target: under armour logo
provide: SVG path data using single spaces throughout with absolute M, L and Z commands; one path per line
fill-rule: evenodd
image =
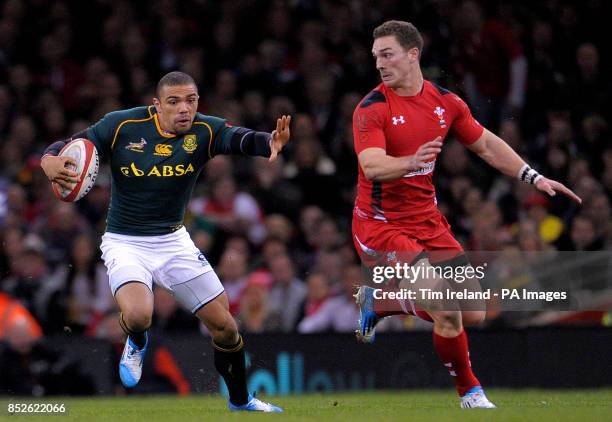
M 405 123 L 404 116 L 402 115 L 400 115 L 399 118 L 398 118 L 394 116 L 392 118 L 393 125 L 403 124 Z

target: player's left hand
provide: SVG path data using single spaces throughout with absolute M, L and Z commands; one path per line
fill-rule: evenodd
M 580 205 L 582 203 L 582 199 L 578 196 L 571 190 L 561 183 L 554 180 L 549 179 L 543 176 L 535 185 L 537 189 L 546 193 L 551 196 L 555 196 L 558 191 L 568 197 Z
M 288 142 L 290 137 L 290 128 L 291 116 L 287 116 L 283 115 L 282 117 L 277 119 L 277 125 L 275 130 L 271 134 L 271 146 L 270 144 L 271 152 L 269 162 L 274 162 L 277 158 L 278 154 Z

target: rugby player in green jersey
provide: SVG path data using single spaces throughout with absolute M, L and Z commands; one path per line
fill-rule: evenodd
M 183 225 L 184 213 L 197 177 L 208 160 L 219 154 L 235 154 L 268 157 L 272 162 L 290 138 L 290 116 L 283 116 L 277 120 L 276 129 L 269 133 L 228 125 L 223 119 L 198 113 L 198 89 L 193 79 L 183 72 L 170 72 L 159 80 L 153 105 L 112 112 L 84 131 L 64 141 L 58 141 L 48 147 L 41 161 L 41 167 L 51 181 L 69 189 L 78 179 L 78 175 L 64 167 L 73 159 L 57 156 L 62 147 L 72 139 L 87 138 L 93 142 L 99 154 L 109 159 L 112 177 L 111 199 L 108 214 L 106 231 L 102 238 L 102 258 L 107 268 L 110 286 L 120 309 L 120 325 L 128 336 L 119 367 L 121 381 L 127 387 L 133 387 L 139 382 L 148 341 L 147 330 L 151 324 L 153 309 L 152 283 L 169 290 L 180 303 L 196 315 L 207 327 L 212 337 L 215 366 L 228 385 L 230 410 L 278 412 L 282 409 L 252 397 L 247 390 L 245 372 L 245 356 L 243 340 L 229 311 L 228 298 L 215 272 L 204 256 L 195 246 Z

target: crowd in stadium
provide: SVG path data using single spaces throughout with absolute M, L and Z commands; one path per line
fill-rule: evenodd
M 379 83 L 371 51 L 371 30 L 386 18 L 412 21 L 426 38 L 422 62 L 425 77 L 465 98 L 479 122 L 498 133 L 542 174 L 561 181 L 584 199 L 580 208 L 566 199 L 539 195 L 531 186 L 497 174 L 456 142 L 447 141 L 436 168 L 439 205 L 467 250 L 497 251 L 511 246 L 526 250 L 601 250 L 612 246 L 612 148 L 608 143 L 610 110 L 605 105 L 612 91 L 604 59 L 606 22 L 598 1 L 577 3 L 554 0 L 520 3 L 432 0 L 423 2 L 385 1 L 247 1 L 73 1 L 8 0 L 0 2 L 0 314 L 0 338 L 9 331 L 2 310 L 10 309 L 34 316 L 27 321 L 32 337 L 66 331 L 104 337 L 116 328 L 116 310 L 98 248 L 110 195 L 110 177 L 104 164 L 93 191 L 76 204 L 57 201 L 38 163 L 46 145 L 84 129 L 110 111 L 151 103 L 157 79 L 175 68 L 192 75 L 200 87 L 200 112 L 225 118 L 232 124 L 271 132 L 277 116 L 292 114 L 292 138 L 281 160 L 271 164 L 264 159 L 218 156 L 206 166 L 194 191 L 185 222 L 195 242 L 213 264 L 231 299 L 231 309 L 244 333 L 354 331 L 359 314 L 351 294 L 361 275 L 349 232 L 358 166 L 352 145 L 352 113 L 361 98 Z M 154 326 L 169 330 L 199 330 L 197 320 L 178 308 L 169 293 L 156 289 Z M 524 79 L 514 73 L 512 63 L 526 62 Z M 396 321 L 399 330 L 410 322 Z

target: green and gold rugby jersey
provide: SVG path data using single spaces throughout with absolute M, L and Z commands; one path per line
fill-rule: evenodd
M 102 120 L 87 129 L 87 136 L 95 145 L 100 154 L 109 157 L 112 177 L 111 200 L 107 218 L 107 231 L 126 235 L 158 235 L 170 233 L 182 227 L 185 210 L 197 178 L 204 164 L 215 155 L 231 153 L 230 142 L 236 131 L 243 128 L 228 127 L 223 119 L 197 113 L 191 129 L 183 135 L 175 135 L 162 131 L 153 105 L 108 113 Z

